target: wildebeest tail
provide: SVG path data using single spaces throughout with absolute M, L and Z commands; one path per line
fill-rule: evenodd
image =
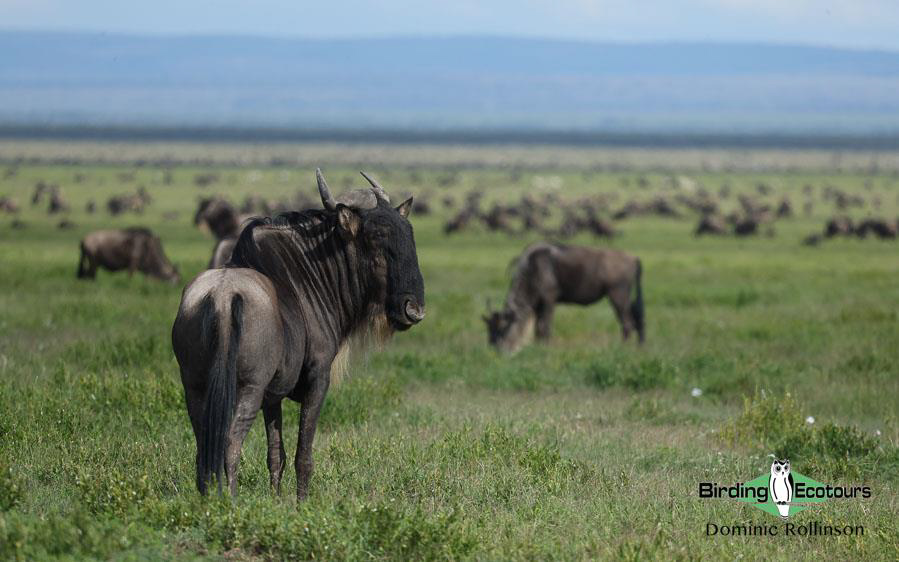
M 631 311 L 635 324 L 640 342 L 645 341 L 645 315 L 642 288 L 642 266 L 641 261 L 637 258 L 635 280 L 636 292 L 635 297 L 631 305 Z
M 208 350 L 214 357 L 209 375 L 200 436 L 198 440 L 197 471 L 197 485 L 200 492 L 206 494 L 208 482 L 213 475 L 217 478 L 220 494 L 224 475 L 227 444 L 236 400 L 237 358 L 241 331 L 243 300 L 241 295 L 235 293 L 230 302 L 230 326 L 226 337 L 216 319 L 212 317 L 207 341 L 216 348 Z M 210 307 L 204 314 L 216 315 L 215 307 Z M 227 337 L 227 344 L 222 340 Z

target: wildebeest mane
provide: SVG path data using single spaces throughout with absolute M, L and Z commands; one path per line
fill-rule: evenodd
M 298 338 L 300 321 L 307 327 L 316 326 L 329 331 L 333 341 L 342 347 L 350 336 L 371 331 L 378 332 L 383 315 L 382 299 L 374 298 L 378 286 L 371 273 L 370 259 L 343 237 L 338 228 L 337 212 L 312 209 L 281 213 L 273 217 L 258 217 L 250 219 L 240 234 L 227 267 L 245 267 L 255 269 L 270 279 L 276 289 L 288 338 Z

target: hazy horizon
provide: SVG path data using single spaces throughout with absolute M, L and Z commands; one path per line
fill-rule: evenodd
M 150 2 L 113 3 L 106 0 L 86 0 L 76 3 L 59 0 L 0 0 L 0 18 L 4 29 L 20 31 L 65 31 L 154 35 L 232 35 L 302 39 L 351 39 L 356 38 L 489 36 L 624 43 L 661 42 L 722 42 L 800 45 L 899 51 L 899 3 L 883 0 L 860 0 L 850 3 L 833 0 L 686 0 L 674 3 L 663 0 L 642 0 L 639 4 L 626 0 L 532 0 L 523 6 L 512 0 L 462 0 L 452 3 L 421 3 L 414 0 L 336 0 L 330 3 L 302 4 L 284 0 L 258 0 L 250 9 L 238 0 L 204 0 L 186 3 L 169 0 Z
M 407 33 L 342 36 L 312 36 L 281 34 L 265 34 L 250 32 L 179 32 L 157 31 L 135 32 L 82 29 L 26 28 L 17 28 L 0 25 L 0 34 L 28 34 L 81 35 L 159 39 L 169 38 L 174 39 L 253 39 L 285 41 L 336 42 L 410 40 L 490 39 L 535 41 L 555 43 L 616 46 L 740 46 L 812 48 L 845 51 L 899 54 L 899 45 L 892 47 L 847 46 L 834 44 L 794 41 L 733 40 L 669 39 L 610 39 L 570 38 L 559 36 L 520 35 L 499 33 L 451 33 L 441 34 Z
M 34 124 L 242 126 L 322 128 L 455 129 L 504 129 L 640 131 L 782 132 L 895 134 L 899 129 L 899 52 L 737 43 L 611 43 L 484 36 L 357 39 L 297 39 L 250 36 L 153 35 L 0 31 L 0 122 Z

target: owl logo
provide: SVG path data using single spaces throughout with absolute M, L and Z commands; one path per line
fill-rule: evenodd
M 775 459 L 771 466 L 769 481 L 769 487 L 770 495 L 776 506 L 781 517 L 785 519 L 789 516 L 790 506 L 794 490 L 794 482 L 791 472 L 789 460 L 781 460 Z

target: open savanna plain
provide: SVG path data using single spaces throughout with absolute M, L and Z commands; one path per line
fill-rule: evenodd
M 5 142 L 0 145 L 0 194 L 18 201 L 23 228 L 14 228 L 12 215 L 0 216 L 0 558 L 231 559 L 733 559 L 896 560 L 899 551 L 899 242 L 839 237 L 810 248 L 800 242 L 837 212 L 824 195 L 826 185 L 863 198 L 864 206 L 845 211 L 852 216 L 899 217 L 899 179 L 895 155 L 644 151 L 480 147 L 273 147 L 244 146 L 80 145 Z M 287 470 L 281 499 L 269 491 L 263 423 L 258 419 L 244 445 L 237 500 L 199 497 L 194 486 L 194 443 L 169 337 L 182 286 L 101 271 L 96 282 L 76 280 L 79 238 L 92 229 L 145 224 L 156 232 L 187 281 L 204 269 L 214 241 L 191 223 L 198 197 L 220 193 L 239 205 L 249 193 L 274 198 L 315 194 L 313 168 L 322 166 L 334 191 L 363 184 L 356 171 L 363 165 L 391 192 L 429 196 L 433 214 L 412 216 L 426 292 L 427 319 L 380 349 L 355 356 L 346 377 L 329 394 L 315 444 L 316 468 L 308 501 L 296 504 L 292 466 Z M 694 238 L 697 216 L 683 208 L 683 218 L 639 217 L 614 223 L 622 234 L 608 242 L 581 233 L 569 242 L 619 248 L 642 258 L 648 342 L 623 344 L 609 304 L 558 308 L 552 342 L 505 357 L 489 349 L 482 317 L 487 297 L 501 303 L 509 281 L 508 262 L 540 235 L 489 233 L 479 226 L 446 237 L 444 196 L 460 202 L 472 188 L 484 191 L 485 203 L 553 192 L 563 199 L 607 193 L 612 206 L 703 187 L 715 195 L 725 183 L 731 188 L 723 210 L 736 209 L 738 192 L 772 203 L 788 196 L 797 216 L 774 221 L 772 236 Z M 736 500 L 698 498 L 700 481 L 731 485 L 768 473 L 771 453 L 791 459 L 793 470 L 827 484 L 871 486 L 870 499 L 832 500 L 794 516 L 795 523 L 864 526 L 864 536 L 706 536 L 707 523 L 784 525 L 769 514 Z M 142 184 L 154 199 L 142 215 L 109 216 L 104 205 L 109 195 L 132 192 Z M 71 211 L 51 217 L 29 199 L 37 181 L 60 185 Z M 286 404 L 284 425 L 289 459 L 293 455 L 299 406 Z M 215 179 L 198 188 L 196 177 L 211 174 Z M 84 211 L 89 199 L 98 204 L 95 214 Z M 56 228 L 64 217 L 75 227 Z

